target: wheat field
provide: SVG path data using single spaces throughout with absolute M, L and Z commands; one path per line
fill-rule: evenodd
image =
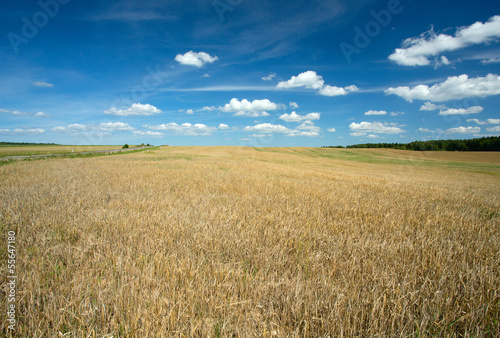
M 0 313 L 2 335 L 30 337 L 379 337 L 499 337 L 500 331 L 500 153 L 418 153 L 388 150 L 292 148 L 198 147 L 163 147 L 157 150 L 106 157 L 21 161 L 0 167 L 0 227 L 4 240 L 1 251 L 2 273 L 6 276 L 8 231 L 16 231 L 17 266 L 16 331 L 9 330 L 6 311 Z M 1 303 L 6 310 L 7 286 L 3 282 Z

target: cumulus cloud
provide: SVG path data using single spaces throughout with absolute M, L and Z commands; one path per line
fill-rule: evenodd
M 53 84 L 41 81 L 37 81 L 33 83 L 34 86 L 42 88 L 51 88 L 55 86 Z
M 136 129 L 127 123 L 119 122 L 108 122 L 106 123 L 101 123 L 98 125 L 71 124 L 66 126 L 57 126 L 51 129 L 51 131 L 56 132 L 69 133 L 74 134 L 81 133 L 89 131 L 104 131 L 108 132 L 117 131 L 131 131 Z
M 380 111 L 370 110 L 368 111 L 363 114 L 368 116 L 372 115 L 387 115 L 387 112 L 385 111 Z
M 426 85 L 418 85 L 412 88 L 407 86 L 393 87 L 385 90 L 386 95 L 396 95 L 401 97 L 410 102 L 414 100 L 424 100 L 434 102 L 442 102 L 450 100 L 472 97 L 483 97 L 500 94 L 500 75 L 490 74 L 484 77 L 470 78 L 465 74 L 458 76 L 449 77 L 444 82 L 436 84 L 430 87 Z
M 469 127 L 471 126 L 466 127 L 460 126 L 461 127 L 447 129 L 446 132 L 448 134 L 476 134 L 480 132 L 480 127 Z
M 263 135 L 262 137 L 270 136 L 269 134 L 277 133 L 286 134 L 286 136 L 292 137 L 299 136 L 316 137 L 320 135 L 321 129 L 315 125 L 312 121 L 308 121 L 306 120 L 294 129 L 291 129 L 279 124 L 274 124 L 266 123 L 258 124 L 254 126 L 248 126 L 243 129 L 244 132 L 252 132 L 259 133 L 251 136 L 256 137 L 258 135 Z
M 323 87 L 324 83 L 323 77 L 319 75 L 314 71 L 307 71 L 302 73 L 297 76 L 292 76 L 290 80 L 277 83 L 277 89 L 288 89 L 302 87 L 313 89 L 320 89 Z
M 287 122 L 295 122 L 308 121 L 319 120 L 320 118 L 320 113 L 310 113 L 304 116 L 296 114 L 296 112 L 295 111 L 290 114 L 283 114 L 278 118 Z
M 229 127 L 227 124 L 221 124 L 223 123 L 219 124 L 218 128 L 221 130 L 225 130 L 230 128 Z
M 148 104 L 134 103 L 129 108 L 125 109 L 118 109 L 114 107 L 103 112 L 106 114 L 120 116 L 149 116 L 163 112 L 152 105 Z
M 395 123 L 368 122 L 356 123 L 354 122 L 349 125 L 350 130 L 352 131 L 351 136 L 364 136 L 369 133 L 376 134 L 396 134 L 403 133 L 406 131 L 400 128 L 403 127 Z
M 299 105 L 295 102 L 289 102 L 289 106 L 294 109 L 298 109 L 299 107 Z
M 202 111 L 213 111 L 217 109 L 215 106 L 206 106 L 202 108 Z
M 493 126 L 495 127 L 490 127 L 486 129 L 489 132 L 500 132 L 500 126 Z
M 259 117 L 265 116 L 269 116 L 268 111 L 277 110 L 280 108 L 278 104 L 274 103 L 267 99 L 259 100 L 255 100 L 251 102 L 245 99 L 240 101 L 234 97 L 230 102 L 223 107 L 219 107 L 219 111 L 233 113 L 234 116 Z
M 489 59 L 485 59 L 480 62 L 483 64 L 489 64 L 500 63 L 500 58 L 491 58 Z
M 17 116 L 26 116 L 43 117 L 47 117 L 51 116 L 51 115 L 44 112 L 31 113 L 18 111 L 16 110 L 12 111 L 5 109 L 1 109 L 0 107 L 0 113 L 5 113 Z
M 170 123 L 158 125 L 145 125 L 144 127 L 152 130 L 161 131 L 165 131 L 174 133 L 179 135 L 190 136 L 205 136 L 212 135 L 210 134 L 218 129 L 215 127 L 210 127 L 203 124 L 198 124 L 184 123 L 180 125 L 176 123 L 170 122 Z
M 158 138 L 163 136 L 163 133 L 159 132 L 149 131 L 134 131 L 133 134 L 137 136 L 148 136 Z
M 189 109 L 185 112 L 190 115 L 194 114 L 194 110 L 193 109 Z
M 425 128 L 419 128 L 418 131 L 422 133 L 436 133 L 434 132 L 436 131 L 432 130 Z
M 130 126 L 128 123 L 120 122 L 109 122 L 105 123 L 101 123 L 94 129 L 105 131 L 130 131 L 135 130 L 135 128 Z
M 312 121 L 305 121 L 297 127 L 287 135 L 292 137 L 299 136 L 316 137 L 320 135 L 321 129 L 315 125 Z
M 356 86 L 352 85 L 343 88 L 334 86 L 326 85 L 324 83 L 323 77 L 319 75 L 314 71 L 307 71 L 302 73 L 297 76 L 293 76 L 287 81 L 278 82 L 277 89 L 288 89 L 304 87 L 305 88 L 318 90 L 319 95 L 334 97 L 332 96 L 340 96 L 348 94 L 359 90 Z
M 329 132 L 336 132 L 336 129 L 334 128 L 330 128 L 326 130 Z
M 190 51 L 182 55 L 183 54 L 178 54 L 175 58 L 176 61 L 183 65 L 185 65 L 194 66 L 199 68 L 208 63 L 212 63 L 218 60 L 218 56 L 212 56 L 207 53 L 203 52 L 196 52 Z
M 467 119 L 467 122 L 474 122 L 479 125 L 496 124 L 500 124 L 500 119 L 488 119 L 485 121 L 481 121 L 478 119 Z
M 462 115 L 475 114 L 479 113 L 483 111 L 483 107 L 477 106 L 472 106 L 474 107 L 466 108 L 462 108 L 456 109 L 452 108 L 440 111 L 439 115 Z
M 327 85 L 320 89 L 319 94 L 323 95 L 324 96 L 331 96 L 329 97 L 338 96 L 342 96 L 360 90 L 355 86 L 353 85 L 345 87 L 343 87 L 345 88 Z
M 270 133 L 290 133 L 292 130 L 282 125 L 276 125 L 268 123 L 261 123 L 263 124 L 258 124 L 254 126 L 246 126 L 243 130 L 243 131 L 248 132 L 253 132 L 269 134 Z
M 265 81 L 269 81 L 273 80 L 276 76 L 276 73 L 272 73 L 267 76 L 262 77 L 262 80 Z
M 81 124 L 71 124 L 67 126 L 57 126 L 51 129 L 51 131 L 56 132 L 73 133 L 85 131 L 89 130 L 90 128 L 89 126 Z
M 458 28 L 454 35 L 436 34 L 432 29 L 422 34 L 418 37 L 409 38 L 404 41 L 401 48 L 397 48 L 388 58 L 392 61 L 404 66 L 425 66 L 431 64 L 430 57 L 434 57 L 444 52 L 453 51 L 477 44 L 488 43 L 495 39 L 500 37 L 500 16 L 493 16 L 486 23 L 477 22 L 471 25 Z M 441 63 L 445 64 L 450 63 L 446 57 L 441 57 Z
M 449 109 L 444 105 L 437 105 L 429 101 L 427 101 L 421 106 L 419 110 L 422 111 L 433 111 L 438 110 Z
M 42 134 L 46 132 L 46 130 L 41 128 L 16 128 L 12 130 L 10 129 L 0 129 L 0 133 L 5 134 Z

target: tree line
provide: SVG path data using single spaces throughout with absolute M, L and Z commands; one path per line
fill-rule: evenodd
M 350 145 L 345 148 L 384 148 L 419 151 L 500 151 L 500 137 L 487 137 L 471 139 L 453 140 L 439 140 L 419 141 L 415 141 L 408 143 L 369 143 L 353 145 Z M 343 146 L 326 146 L 326 148 L 344 148 Z

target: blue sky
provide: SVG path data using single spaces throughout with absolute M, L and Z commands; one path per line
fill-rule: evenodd
M 128 144 L 287 146 L 345 145 L 372 142 L 407 142 L 430 139 L 467 138 L 500 135 L 500 2 L 401 0 L 378 1 L 354 0 L 263 1 L 257 0 L 107 1 L 52 0 L 28 1 L 5 0 L 0 4 L 0 141 L 33 142 L 50 142 L 66 144 Z

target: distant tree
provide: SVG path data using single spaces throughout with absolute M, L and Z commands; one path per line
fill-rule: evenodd
M 126 144 L 122 146 L 122 149 L 127 149 L 130 147 L 128 146 L 130 145 Z

